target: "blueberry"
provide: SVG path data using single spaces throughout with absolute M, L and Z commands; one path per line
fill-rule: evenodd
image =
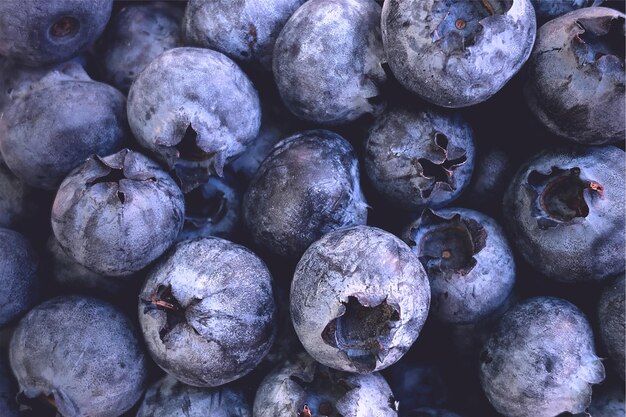
M 625 106 L 624 101 L 625 67 L 624 58 L 625 14 L 611 9 L 600 7 L 591 7 L 577 10 L 557 18 L 543 25 L 538 31 L 536 44 L 528 66 L 528 75 L 524 93 L 530 109 L 552 133 L 579 143 L 589 145 L 598 145 L 624 140 L 625 131 Z
M 281 30 L 289 18 L 306 0 L 276 0 L 269 2 L 262 0 L 190 0 L 187 4 L 183 23 L 185 41 L 191 45 L 212 49 L 223 53 L 236 61 L 246 63 L 254 63 L 267 70 L 271 70 L 274 45 Z
M 21 321 L 12 337 L 10 347 L 10 362 L 23 396 L 52 403 L 64 417 L 92 416 L 97 417 L 117 417 L 133 406 L 140 398 L 147 380 L 147 365 L 145 356 L 140 347 L 138 336 L 129 319 L 111 305 L 97 299 L 75 296 L 64 296 L 49 300 L 31 310 Z
M 52 210 L 52 226 L 55 236 L 66 253 L 77 262 L 96 273 L 111 276 L 129 275 L 140 270 L 156 259 L 171 246 L 183 225 L 184 199 L 180 190 L 169 175 L 154 162 L 139 153 L 126 149 L 106 157 L 94 156 L 72 172 L 62 183 L 57 193 Z
M 598 303 L 598 320 L 600 331 L 600 337 L 611 361 L 613 367 L 624 381 L 625 376 L 625 359 L 626 349 L 624 329 L 625 325 L 625 277 L 622 273 L 621 275 L 611 280 L 604 288 Z
M 449 203 L 458 197 L 469 183 L 474 165 L 474 134 L 468 123 L 457 113 L 446 113 L 430 108 L 418 111 L 406 108 L 397 108 L 384 113 L 372 126 L 365 144 L 365 169 L 373 187 L 391 203 L 402 208 L 412 210 L 425 207 L 439 207 Z
M 151 151 L 181 179 L 183 192 L 187 192 L 207 181 L 211 174 L 222 175 L 224 166 L 227 161 L 242 152 L 247 144 L 255 138 L 259 131 L 261 114 L 258 94 L 245 73 L 231 60 L 220 53 L 206 49 L 194 48 L 174 48 L 165 52 L 151 62 L 132 84 L 128 97 L 128 117 L 131 129 L 139 143 Z
M 534 6 L 538 22 L 545 22 L 580 8 L 591 6 L 594 1 L 590 0 L 531 0 L 531 2 Z
M 261 165 L 244 196 L 243 209 L 245 222 L 257 245 L 281 256 L 297 258 L 312 243 L 328 232 L 343 227 L 367 223 L 367 206 L 360 188 L 357 156 L 350 144 L 338 134 L 324 130 L 313 130 L 296 134 L 278 143 Z
M 165 51 L 182 45 L 181 24 L 184 10 L 176 3 L 154 2 L 145 4 L 130 4 L 121 9 L 117 15 L 113 18 L 101 38 L 97 58 L 99 70 L 104 80 L 124 92 L 128 92 L 131 84 L 138 75 L 152 60 Z
M 591 400 L 591 384 L 598 384 L 605 378 L 601 359 L 594 354 L 592 331 L 585 315 L 574 305 L 562 299 L 550 297 L 536 297 L 525 301 L 510 309 L 504 316 L 486 343 L 480 357 L 480 375 L 482 387 L 490 401 L 497 411 L 511 417 L 552 417 L 563 412 L 579 413 L 585 411 Z
M 283 364 L 267 376 L 258 388 L 254 403 L 254 417 L 292 416 L 297 417 L 324 416 L 369 417 L 397 417 L 397 403 L 385 379 L 377 373 L 361 375 L 333 370 L 316 362 L 306 354 L 301 354 L 296 360 Z
M 17 392 L 17 386 L 14 380 L 7 363 L 5 363 L 4 357 L 0 357 L 0 414 L 4 417 L 18 417 L 18 408 L 15 399 Z
M 290 299 L 292 320 L 297 334 L 308 353 L 319 362 L 336 369 L 365 374 L 386 368 L 401 358 L 417 338 L 427 316 L 430 300 L 430 291 L 426 274 L 417 257 L 404 242 L 383 230 L 366 226 L 356 226 L 330 232 L 309 247 L 298 263 L 292 282 Z
M 524 64 L 530 55 L 535 38 L 536 27 L 535 14 L 530 0 L 447 0 L 443 1 L 427 0 L 389 0 L 384 3 L 382 15 L 382 37 L 390 69 L 398 80 L 406 89 L 439 106 L 456 108 L 470 106 L 487 100 L 502 88 Z
M 27 239 L 19 233 L 5 228 L 0 228 L 0 286 L 2 290 L 0 294 L 0 328 L 28 311 L 38 301 L 40 293 L 39 270 L 39 257 L 35 249 Z
M 241 393 L 228 387 L 222 387 L 210 389 L 192 387 L 181 383 L 170 376 L 166 376 L 154 384 L 147 390 L 136 417 L 203 417 L 207 416 L 216 417 L 252 417 L 252 407 Z
M 460 415 L 454 412 L 442 408 L 420 407 L 422 408 L 417 408 L 410 411 L 399 416 L 403 417 L 461 417 Z
M 431 315 L 444 322 L 451 323 L 468 323 L 477 321 L 495 311 L 507 298 L 511 292 L 515 281 L 515 265 L 512 251 L 500 226 L 491 218 L 474 210 L 458 208 L 449 208 L 436 211 L 427 209 L 404 230 L 403 239 L 418 256 L 428 275 L 431 291 Z
M 133 276 L 121 278 L 111 277 L 93 272 L 75 261 L 65 253 L 55 237 L 52 234 L 47 241 L 46 246 L 49 257 L 49 269 L 48 273 L 54 283 L 60 287 L 73 291 L 91 293 L 105 298 L 118 300 L 127 292 L 131 290 L 137 278 Z
M 230 239 L 234 236 L 241 220 L 241 204 L 243 189 L 227 174 L 224 178 L 212 177 L 204 184 L 185 194 L 185 218 L 183 230 L 179 233 L 177 238 L 178 242 L 199 237 L 215 236 Z
M 509 187 L 505 196 L 503 211 L 513 242 L 524 259 L 539 272 L 555 280 L 566 282 L 574 282 L 600 280 L 624 272 L 624 200 L 625 166 L 623 150 L 612 147 L 596 147 L 548 150 L 538 154 L 521 167 Z
M 5 109 L 3 117 L 0 121 L 0 150 L 7 165 L 14 174 L 31 186 L 52 190 L 56 189 L 67 174 L 86 159 L 93 154 L 107 154 L 115 152 L 123 147 L 126 136 L 125 98 L 119 91 L 105 84 L 92 81 L 76 63 L 70 72 L 53 71 L 31 86 L 23 95 L 14 98 Z
M 592 400 L 586 415 L 596 417 L 614 417 L 626 415 L 625 397 L 623 387 L 617 384 L 613 384 L 605 387 L 601 386 L 596 390 L 594 389 Z
M 378 114 L 385 108 L 385 99 L 381 97 L 380 85 L 387 79 L 382 65 L 385 61 L 380 32 L 380 6 L 371 0 L 309 0 L 292 15 L 278 37 L 274 50 L 273 65 L 274 77 L 283 101 L 292 113 L 305 120 L 330 125 L 347 123 L 367 114 Z
M 113 0 L 92 1 L 76 0 L 53 0 L 42 2 L 37 1 L 3 0 L 0 4 L 0 55 L 4 55 L 32 66 L 37 66 L 50 63 L 60 62 L 69 58 L 88 47 L 103 31 L 111 15 Z
M 441 405 L 447 401 L 449 395 L 447 391 L 447 386 L 444 381 L 442 371 L 440 367 L 431 362 L 416 362 L 406 358 L 410 355 L 405 355 L 402 359 L 383 371 L 383 375 L 385 376 L 399 404 L 400 415 L 405 411 L 418 407 Z
M 139 317 L 146 342 L 152 356 L 158 365 L 181 382 L 198 387 L 218 386 L 239 378 L 251 371 L 269 350 L 275 337 L 275 308 L 272 289 L 272 278 L 264 263 L 246 248 L 218 238 L 203 238 L 179 243 L 151 270 L 140 294 Z

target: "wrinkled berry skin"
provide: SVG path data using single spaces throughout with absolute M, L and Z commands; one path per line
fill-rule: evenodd
M 241 393 L 230 388 L 222 387 L 211 389 L 205 389 L 193 387 L 183 384 L 168 375 L 155 383 L 147 391 L 135 417 L 252 417 L 252 407 Z
M 389 386 L 383 377 L 377 373 L 362 375 L 333 370 L 316 362 L 306 354 L 301 354 L 293 361 L 289 361 L 278 367 L 264 379 L 257 391 L 254 403 L 254 417 L 305 416 L 304 407 L 308 407 L 312 416 L 374 417 L 397 417 L 395 400 Z
M 0 286 L 2 290 L 0 294 L 0 327 L 4 326 L 29 310 L 39 299 L 40 286 L 38 268 L 39 270 L 39 256 L 29 241 L 20 233 L 0 227 Z
M 55 237 L 68 255 L 83 266 L 101 275 L 124 276 L 139 271 L 157 258 L 170 247 L 183 226 L 184 212 L 184 200 L 183 195 L 173 179 L 155 162 L 136 152 L 126 149 L 106 157 L 94 156 L 72 172 L 62 183 L 56 195 L 52 210 L 52 227 Z
M 440 207 L 455 200 L 469 184 L 474 166 L 474 156 L 475 152 L 474 135 L 470 125 L 457 113 L 449 113 L 429 108 L 417 111 L 406 108 L 390 109 L 379 117 L 370 129 L 365 145 L 364 167 L 373 187 L 394 205 L 409 210 L 413 210 L 426 207 Z
M 625 354 L 626 349 L 624 329 L 625 325 L 625 278 L 623 273 L 609 282 L 605 287 L 598 303 L 598 319 L 600 331 L 600 338 L 606 350 L 614 368 L 623 381 L 625 377 Z
M 105 81 L 122 91 L 127 92 L 134 79 L 152 60 L 165 51 L 182 45 L 181 25 L 183 10 L 178 4 L 161 2 L 150 4 L 131 4 L 123 8 L 112 20 L 100 40 L 100 51 L 98 57 L 101 73 Z
M 147 362 L 137 334 L 130 320 L 110 304 L 94 298 L 75 296 L 64 296 L 49 300 L 31 310 L 21 321 L 13 335 L 10 346 L 10 357 L 11 367 L 18 381 L 21 393 L 30 398 L 51 395 L 60 414 L 66 417 L 92 416 L 97 417 L 117 417 L 133 406 L 139 400 L 147 381 Z
M 56 189 L 67 174 L 93 154 L 107 155 L 117 151 L 123 147 L 127 132 L 124 96 L 116 89 L 108 85 L 90 80 L 92 79 L 75 63 L 69 71 L 52 71 L 40 80 L 32 84 L 28 90 L 13 99 L 4 110 L 4 114 L 0 122 L 0 150 L 6 163 L 14 174 L 31 186 L 51 190 Z
M 239 185 L 229 175 L 222 177 L 212 177 L 204 184 L 185 194 L 185 219 L 183 228 L 176 238 L 177 242 L 202 237 L 214 236 L 228 239 L 232 238 L 241 222 L 242 213 L 241 206 L 243 191 Z
M 278 143 L 261 165 L 244 196 L 243 209 L 245 222 L 257 245 L 278 255 L 294 258 L 302 254 L 309 245 L 327 233 L 338 228 L 367 223 L 367 207 L 359 183 L 358 159 L 352 146 L 338 134 L 324 130 L 314 130 L 296 134 Z
M 152 61 L 136 79 L 129 91 L 127 108 L 130 127 L 139 143 L 151 151 L 181 179 L 183 192 L 187 192 L 207 181 L 210 175 L 215 174 L 221 176 L 226 162 L 243 151 L 248 143 L 256 137 L 260 126 L 261 112 L 258 94 L 248 77 L 234 62 L 221 53 L 206 49 L 183 47 L 168 50 Z
M 448 323 L 469 323 L 478 321 L 490 314 L 503 304 L 511 292 L 515 281 L 515 265 L 512 251 L 500 226 L 491 218 L 474 210 L 459 208 L 447 208 L 436 211 L 426 210 L 404 230 L 403 239 L 418 256 L 428 275 L 431 291 L 431 314 L 439 320 Z
M 382 14 L 382 37 L 390 69 L 398 80 L 406 89 L 439 106 L 454 108 L 470 106 L 485 101 L 501 89 L 517 72 L 529 57 L 535 39 L 536 25 L 534 9 L 529 0 L 474 1 L 470 0 L 389 0 L 384 3 Z
M 593 0 L 531 0 L 531 2 L 534 6 L 538 22 L 545 22 L 580 8 L 592 6 Z
M 625 65 L 624 58 L 625 15 L 615 10 L 601 7 L 591 7 L 577 10 L 550 21 L 539 29 L 536 43 L 528 66 L 529 70 L 524 93 L 530 109 L 541 122 L 554 134 L 584 145 L 601 145 L 623 140 L 626 132 L 624 93 L 625 76 L 624 69 Z
M 430 300 L 430 291 L 426 274 L 417 257 L 406 244 L 391 234 L 380 229 L 366 226 L 356 226 L 330 232 L 309 247 L 298 263 L 291 286 L 290 302 L 292 320 L 297 334 L 307 352 L 316 360 L 325 365 L 336 369 L 364 374 L 383 369 L 391 365 L 401 358 L 417 338 L 427 316 Z
M 18 417 L 18 407 L 15 401 L 15 397 L 17 393 L 17 388 L 14 380 L 8 365 L 5 361 L 4 357 L 0 357 L 0 414 L 4 417 Z
M 187 3 L 183 24 L 185 41 L 189 45 L 211 49 L 223 53 L 238 62 L 255 64 L 266 70 L 271 70 L 274 45 L 281 30 L 289 18 L 306 0 L 276 0 L 269 2 L 262 0 L 192 0 Z
M 111 15 L 113 0 L 53 0 L 42 2 L 37 1 L 3 0 L 0 4 L 0 55 L 4 55 L 30 66 L 38 66 L 46 64 L 60 62 L 69 58 L 89 46 L 103 31 Z
M 624 272 L 624 200 L 625 166 L 623 150 L 613 147 L 594 147 L 590 148 L 574 148 L 544 151 L 532 158 L 520 168 L 510 185 L 505 195 L 503 211 L 510 238 L 524 259 L 537 270 L 549 278 L 564 282 L 575 282 L 601 280 Z
M 552 417 L 564 412 L 579 413 L 585 411 L 591 400 L 591 385 L 599 383 L 604 379 L 604 369 L 600 358 L 595 355 L 592 330 L 585 316 L 576 306 L 562 299 L 551 297 L 536 297 L 525 301 L 512 308 L 505 314 L 485 345 L 481 354 L 480 372 L 481 384 L 489 400 L 498 412 L 511 417 Z
M 380 6 L 371 0 L 309 0 L 293 14 L 278 37 L 274 50 L 273 73 L 280 94 L 288 109 L 301 119 L 328 125 L 347 123 L 367 114 L 377 115 L 385 108 L 385 100 L 380 97 L 380 85 L 387 79 L 382 65 L 385 61 L 380 32 Z
M 183 383 L 199 387 L 218 386 L 237 379 L 251 371 L 268 352 L 275 338 L 276 317 L 272 288 L 272 278 L 265 264 L 250 251 L 241 246 L 219 238 L 202 238 L 177 244 L 150 272 L 140 294 L 139 319 L 148 348 L 155 362 L 167 372 Z

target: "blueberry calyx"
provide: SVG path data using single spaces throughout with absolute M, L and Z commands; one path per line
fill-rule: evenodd
M 294 374 L 289 377 L 291 381 L 300 386 L 305 396 L 302 407 L 302 411 L 298 412 L 298 417 L 326 416 L 331 417 L 344 417 L 338 411 L 336 406 L 343 397 L 350 391 L 359 387 L 343 379 L 335 379 L 328 369 L 316 365 L 310 374 L 300 373 Z
M 486 245 L 488 233 L 480 223 L 472 219 L 462 217 L 459 213 L 448 219 L 437 214 L 428 208 L 422 215 L 420 224 L 412 228 L 409 236 L 415 236 L 414 245 L 419 246 L 418 253 L 422 254 L 419 258 L 429 276 L 454 272 L 460 275 L 468 275 L 477 263 L 475 257 Z M 418 229 L 423 230 L 416 236 Z
M 436 148 L 432 155 L 427 158 L 421 158 L 417 160 L 419 167 L 420 176 L 428 180 L 425 188 L 420 188 L 422 198 L 427 198 L 437 189 L 450 191 L 454 191 L 456 188 L 452 179 L 455 170 L 467 162 L 467 155 L 465 150 L 460 148 L 448 148 L 449 140 L 445 134 L 439 132 L 435 134 L 434 143 Z
M 365 296 L 355 295 L 348 297 L 347 302 L 342 302 L 343 312 L 337 317 L 329 322 L 322 334 L 322 339 L 329 345 L 341 350 L 353 364 L 359 372 L 368 373 L 373 371 L 376 367 L 376 362 L 382 360 L 381 354 L 385 352 L 385 347 L 393 337 L 395 325 L 391 322 L 398 322 L 400 318 L 399 309 L 388 303 L 386 299 L 376 305 L 368 301 Z
M 185 225 L 197 229 L 207 224 L 217 224 L 227 215 L 229 207 L 229 202 L 225 193 L 218 190 L 213 190 L 214 192 L 208 195 L 202 186 L 191 191 L 185 195 L 185 203 L 188 208 L 185 220 Z
M 166 313 L 166 317 L 167 319 L 165 325 L 160 329 L 159 334 L 161 341 L 165 342 L 165 339 L 170 332 L 179 324 L 186 324 L 197 334 L 199 334 L 197 330 L 190 324 L 188 322 L 186 318 L 186 309 L 196 304 L 201 300 L 193 300 L 187 308 L 182 307 L 180 303 L 173 294 L 171 285 L 158 285 L 151 296 L 150 300 L 142 300 L 145 306 L 145 310 L 152 308 L 160 309 Z
M 624 39 L 624 25 L 625 21 L 624 17 L 606 16 L 600 17 L 578 18 L 575 22 L 579 29 L 574 35 L 572 39 L 573 49 L 581 65 L 596 64 L 601 58 L 609 59 L 624 67 L 625 52 L 623 47 Z
M 540 228 L 544 230 L 561 224 L 573 222 L 578 218 L 584 218 L 588 216 L 590 208 L 585 198 L 586 194 L 591 198 L 602 198 L 604 194 L 604 187 L 600 183 L 580 178 L 581 170 L 577 167 L 566 169 L 562 169 L 558 167 L 552 167 L 551 171 L 545 174 L 538 171 L 533 171 L 528 175 L 527 184 L 533 194 L 533 205 L 531 213 L 537 221 Z
M 80 22 L 76 18 L 69 16 L 64 16 L 55 21 L 50 28 L 50 35 L 54 38 L 64 38 L 64 40 L 70 38 L 74 36 L 79 32 Z

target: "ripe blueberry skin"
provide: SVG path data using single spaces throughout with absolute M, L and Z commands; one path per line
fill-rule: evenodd
M 172 377 L 168 375 L 156 382 L 147 390 L 141 405 L 135 417 L 252 417 L 252 407 L 245 398 L 242 393 L 227 387 L 220 387 L 212 389 L 206 389 L 193 387 L 183 384 Z
M 431 315 L 441 321 L 448 323 L 468 323 L 475 322 L 489 315 L 501 306 L 511 293 L 515 280 L 515 265 L 512 251 L 500 226 L 491 218 L 477 211 L 460 208 L 448 208 L 435 211 L 428 209 L 406 227 L 402 237 L 420 259 L 428 275 L 431 291 Z
M 78 263 L 99 274 L 111 276 L 127 276 L 142 269 L 161 255 L 171 246 L 183 226 L 184 212 L 184 199 L 182 193 L 174 181 L 157 163 L 136 152 L 125 149 L 105 157 L 94 156 L 73 171 L 62 183 L 56 195 L 52 210 L 52 228 L 55 236 L 67 254 Z
M 384 378 L 378 373 L 363 375 L 333 370 L 318 363 L 303 352 L 295 360 L 285 362 L 266 377 L 258 388 L 254 403 L 254 417 L 301 416 L 305 405 L 310 408 L 311 415 L 316 416 L 327 415 L 331 416 L 340 415 L 346 417 L 397 417 L 396 405 L 392 392 Z
M 235 380 L 250 372 L 268 352 L 274 340 L 276 328 L 275 306 L 272 289 L 272 278 L 264 263 L 250 251 L 243 247 L 220 238 L 202 238 L 177 244 L 149 273 L 139 297 L 139 319 L 148 348 L 155 362 L 167 372 L 183 383 L 199 387 L 218 386 Z
M 591 400 L 591 385 L 599 383 L 604 379 L 604 367 L 594 351 L 592 330 L 585 316 L 576 306 L 560 298 L 548 297 L 536 297 L 524 301 L 507 311 L 485 345 L 480 360 L 480 376 L 483 389 L 492 404 L 498 412 L 511 417 L 552 417 L 563 412 L 579 413 L 585 411 Z
M 289 18 L 306 0 L 275 0 L 269 3 L 263 0 L 192 0 L 187 3 L 183 25 L 186 44 L 219 51 L 237 62 L 246 63 L 252 63 L 266 70 L 272 70 L 272 54 L 276 40 L 281 30 Z
M 298 263 L 292 282 L 290 298 L 291 314 L 295 330 L 304 347 L 313 358 L 326 366 L 350 372 L 365 374 L 386 368 L 400 359 L 418 337 L 427 316 L 430 300 L 430 291 L 426 274 L 418 258 L 404 242 L 389 233 L 377 228 L 365 226 L 354 226 L 333 231 L 327 234 L 308 248 Z
M 39 299 L 40 292 L 39 271 L 39 257 L 35 249 L 27 239 L 19 233 L 5 228 L 0 228 L 0 277 L 0 314 L 0 327 L 4 326 L 28 311 Z
M 113 0 L 54 0 L 43 2 L 26 2 L 19 0 L 5 0 L 0 3 L 0 55 L 4 55 L 30 66 L 36 66 L 63 61 L 85 49 L 102 33 L 111 15 Z
M 404 209 L 411 210 L 427 207 L 440 207 L 449 203 L 458 197 L 468 185 L 473 171 L 475 149 L 473 132 L 470 125 L 457 113 L 443 112 L 430 107 L 417 111 L 406 108 L 396 108 L 389 110 L 379 117 L 370 129 L 365 145 L 365 170 L 374 188 L 394 205 Z
M 591 0 L 531 0 L 536 12 L 537 21 L 543 23 L 577 9 L 591 6 L 594 2 Z
M 243 193 L 242 187 L 227 173 L 223 178 L 212 177 L 204 184 L 185 194 L 185 220 L 183 228 L 177 237 L 176 242 L 202 237 L 214 236 L 232 240 L 240 224 L 242 215 L 241 204 Z
M 406 89 L 439 106 L 455 108 L 470 106 L 487 100 L 502 88 L 518 71 L 530 55 L 535 38 L 536 26 L 534 10 L 529 0 L 514 0 L 482 2 L 461 0 L 443 2 L 432 0 L 389 0 L 384 3 L 382 14 L 382 37 L 390 69 L 398 80 Z
M 10 346 L 10 357 L 11 367 L 18 381 L 21 393 L 29 398 L 51 395 L 60 414 L 66 417 L 92 416 L 97 417 L 117 417 L 129 409 L 139 400 L 147 381 L 147 364 L 138 336 L 129 319 L 111 305 L 98 299 L 78 296 L 64 296 L 49 300 L 31 310 L 20 322 L 13 335 Z
M 385 100 L 380 97 L 380 85 L 387 79 L 382 65 L 385 61 L 380 32 L 380 6 L 371 0 L 308 0 L 292 15 L 278 37 L 274 48 L 273 67 L 274 77 L 281 96 L 288 109 L 299 118 L 327 125 L 335 125 L 347 123 L 367 114 L 377 115 L 385 108 Z
M 600 331 L 600 338 L 612 363 L 614 369 L 623 381 L 625 377 L 625 354 L 626 349 L 624 329 L 625 315 L 625 277 L 622 273 L 621 275 L 613 279 L 605 286 L 599 299 L 597 312 Z
M 168 50 L 152 61 L 136 79 L 130 88 L 127 107 L 129 124 L 138 142 L 157 156 L 170 170 L 174 170 L 181 182 L 183 191 L 188 192 L 205 182 L 214 174 L 221 176 L 227 161 L 244 151 L 246 145 L 256 137 L 260 128 L 261 112 L 258 94 L 248 77 L 234 62 L 221 53 L 206 49 L 185 47 Z
M 108 155 L 122 148 L 127 137 L 127 129 L 125 109 L 125 98 L 119 91 L 108 85 L 91 80 L 78 64 L 73 63 L 65 71 L 54 70 L 35 83 L 31 84 L 29 89 L 12 99 L 5 109 L 3 117 L 0 121 L 0 150 L 7 165 L 14 174 L 31 186 L 51 190 L 56 189 L 67 174 L 91 155 L 98 154 Z
M 0 414 L 4 417 L 18 417 L 18 407 L 15 399 L 17 392 L 17 386 L 14 380 L 9 367 L 5 361 L 4 357 L 0 357 Z
M 164 2 L 151 4 L 130 4 L 120 10 L 118 14 L 114 16 L 99 41 L 99 70 L 103 79 L 121 91 L 127 93 L 133 81 L 146 66 L 159 55 L 165 51 L 182 45 L 181 24 L 184 10 L 177 4 Z
M 626 131 L 624 95 L 624 57 L 625 15 L 618 11 L 602 7 L 590 7 L 576 10 L 548 22 L 538 30 L 537 41 L 529 61 L 527 81 L 523 92 L 530 109 L 551 133 L 584 145 L 601 145 L 623 140 Z
M 526 162 L 516 174 L 505 195 L 503 211 L 510 238 L 523 258 L 535 269 L 551 279 L 564 282 L 598 281 L 624 272 L 624 199 L 625 168 L 624 152 L 616 147 L 608 147 L 572 148 L 543 151 Z
M 357 156 L 351 145 L 339 135 L 325 130 L 313 130 L 296 134 L 278 143 L 267 158 L 262 163 L 244 195 L 243 208 L 244 220 L 257 245 L 283 257 L 297 258 L 312 243 L 327 233 L 338 228 L 367 223 L 367 206 L 360 188 Z

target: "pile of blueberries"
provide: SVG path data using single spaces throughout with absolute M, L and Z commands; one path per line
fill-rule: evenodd
M 170 2 L 94 0 L 0 0 L 0 416 L 67 417 L 483 417 L 624 416 L 625 326 L 625 18 L 623 1 L 547 0 L 194 0 Z

